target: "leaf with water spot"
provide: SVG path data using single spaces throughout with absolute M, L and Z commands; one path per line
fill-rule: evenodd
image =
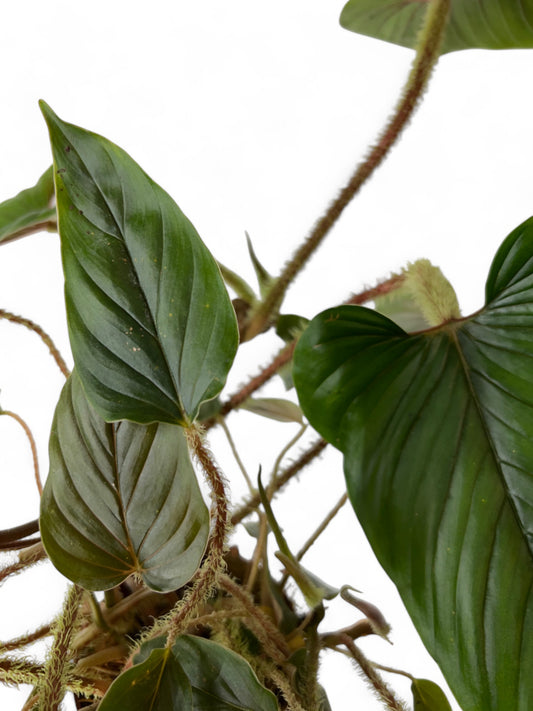
M 237 349 L 238 335 L 236 317 L 217 265 L 194 228 L 173 200 L 120 148 L 104 138 L 59 119 L 45 103 L 41 102 L 52 144 L 69 334 L 75 363 L 89 400 L 107 421 L 128 419 L 142 424 L 157 421 L 188 425 L 196 418 L 201 404 L 220 393 Z

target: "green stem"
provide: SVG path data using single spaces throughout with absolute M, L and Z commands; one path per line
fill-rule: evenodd
M 401 700 L 397 698 L 392 690 L 377 671 L 372 663 L 365 656 L 360 649 L 356 646 L 351 637 L 345 634 L 341 642 L 346 646 L 355 662 L 357 663 L 368 683 L 376 692 L 386 708 L 392 711 L 408 711 L 407 707 Z
M 415 59 L 395 111 L 367 156 L 357 167 L 351 178 L 336 198 L 332 201 L 324 214 L 316 223 L 309 235 L 292 256 L 261 303 L 253 310 L 246 332 L 247 340 L 260 333 L 279 307 L 288 288 L 338 220 L 344 210 L 363 185 L 383 161 L 408 123 L 419 103 L 428 84 L 432 71 L 438 60 L 449 13 L 450 0 L 429 0 L 428 7 L 418 39 Z
M 13 419 L 21 426 L 25 433 L 30 445 L 32 455 L 34 470 L 34 476 L 39 495 L 42 496 L 43 488 L 40 473 L 37 449 L 36 443 L 31 430 L 23 418 L 16 413 L 8 410 L 0 410 L 0 415 L 5 415 Z
M 306 449 L 294 463 L 283 470 L 275 480 L 273 487 L 273 494 L 277 491 L 309 464 L 324 450 L 327 445 L 326 441 L 322 439 L 317 439 L 307 450 Z M 252 512 L 257 510 L 261 502 L 261 498 L 259 492 L 251 497 L 240 507 L 235 511 L 232 517 L 231 522 L 233 526 L 238 524 Z

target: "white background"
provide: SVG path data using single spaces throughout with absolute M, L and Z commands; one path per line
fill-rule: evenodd
M 31 1 L 2 4 L 0 11 L 3 110 L 0 119 L 0 200 L 34 183 L 51 161 L 47 135 L 36 101 L 43 97 L 62 118 L 107 136 L 127 150 L 175 199 L 196 226 L 213 255 L 254 283 L 243 232 L 247 229 L 265 266 L 275 274 L 347 177 L 391 111 L 406 76 L 413 52 L 349 33 L 337 24 L 343 1 L 304 0 L 169 2 Z M 440 266 L 457 290 L 464 315 L 482 306 L 484 282 L 493 254 L 508 232 L 533 213 L 531 102 L 532 53 L 471 51 L 445 56 L 440 62 L 424 104 L 390 158 L 353 203 L 288 296 L 284 310 L 310 316 L 422 256 Z M 415 635 L 392 585 L 373 558 L 348 505 L 304 563 L 332 585 L 352 584 L 380 608 L 393 626 L 392 647 L 380 640 L 364 640 L 362 647 L 371 658 L 438 681 L 442 678 Z M 68 355 L 57 236 L 44 234 L 3 246 L 0 252 L 0 307 L 40 322 Z M 25 417 L 38 437 L 42 469 L 46 474 L 48 429 L 63 378 L 35 336 L 11 324 L 0 322 L 0 405 Z M 295 551 L 341 494 L 343 483 L 340 455 L 332 451 L 276 501 L 275 511 Z M 51 618 L 61 606 L 63 582 L 47 563 L 37 571 L 6 583 L 1 591 L 0 640 L 8 639 Z M 0 418 L 0 529 L 37 517 L 38 503 L 27 445 L 16 424 Z M 275 452 L 295 433 L 295 426 L 267 422 L 243 412 L 228 419 L 251 475 L 261 463 L 268 472 Z M 334 711 L 356 707 L 368 711 L 381 708 L 346 661 L 332 654 L 325 657 L 322 675 Z M 279 346 L 268 336 L 244 347 L 230 378 L 231 390 Z M 234 502 L 245 492 L 220 433 L 213 433 L 212 445 L 231 481 Z M 356 621 L 351 607 L 334 602 L 322 629 L 334 629 Z M 20 709 L 29 690 L 0 689 L 0 709 Z M 396 676 L 391 682 L 409 700 L 409 683 Z M 278 381 L 267 392 L 283 395 Z

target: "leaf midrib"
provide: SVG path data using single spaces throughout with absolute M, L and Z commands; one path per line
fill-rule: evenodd
M 105 193 L 100 184 L 93 175 L 87 164 L 73 143 L 58 124 L 56 119 L 55 123 L 61 133 L 79 159 L 102 199 L 116 227 L 118 236 L 128 258 L 131 272 L 135 279 L 136 290 L 145 306 L 154 332 L 157 336 L 157 344 L 171 381 L 174 387 L 175 401 L 184 418 L 188 421 L 188 415 L 181 400 L 178 386 L 167 356 L 161 342 L 158 326 L 141 283 L 139 276 L 134 266 L 134 261 L 130 252 L 124 232 L 120 226 L 114 211 L 106 197 Z M 116 175 L 117 173 L 115 163 L 105 144 L 100 142 L 100 146 L 108 156 Z M 70 199 L 74 203 L 70 191 L 66 191 Z M 148 176 L 144 174 L 147 180 L 155 186 Z M 121 189 L 123 194 L 123 184 L 120 180 Z M 77 256 L 76 261 L 82 266 Z M 101 231 L 97 226 L 93 225 L 97 230 Z M 161 206 L 158 199 L 158 206 Z

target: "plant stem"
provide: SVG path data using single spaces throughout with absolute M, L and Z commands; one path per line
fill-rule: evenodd
M 17 574 L 29 567 L 37 563 L 46 559 L 47 555 L 41 543 L 38 543 L 30 549 L 23 551 L 24 557 L 19 553 L 19 560 L 0 569 L 0 585 L 9 577 Z
M 380 283 L 375 286 L 355 294 L 343 303 L 346 305 L 361 305 L 391 292 L 400 287 L 405 280 L 405 274 L 394 274 L 392 277 Z
M 81 587 L 72 584 L 68 591 L 62 613 L 56 623 L 54 631 L 54 642 L 47 659 L 45 666 L 45 670 L 39 702 L 39 711 L 58 711 L 66 690 L 66 668 L 73 631 L 83 592 Z
M 8 243 L 33 234 L 45 231 L 50 232 L 57 232 L 57 222 L 54 220 L 45 220 L 45 221 L 29 226 L 11 234 L 0 243 L 2 246 Z
M 38 457 L 36 444 L 31 430 L 25 421 L 17 414 L 11 411 L 0 409 L 0 415 L 5 415 L 10 417 L 16 421 L 23 429 L 29 441 L 32 454 L 35 480 L 40 497 L 42 496 L 43 488 L 40 475 Z
M 450 0 L 429 0 L 422 28 L 418 37 L 415 59 L 395 110 L 379 137 L 377 142 L 370 150 L 366 158 L 357 167 L 349 181 L 315 224 L 308 236 L 289 260 L 263 300 L 252 312 L 246 331 L 247 340 L 260 333 L 279 307 L 288 288 L 334 226 L 344 210 L 372 174 L 383 161 L 408 123 L 419 103 L 428 84 L 432 71 L 438 60 L 449 13 Z
M 0 308 L 0 318 L 22 325 L 37 334 L 48 348 L 50 353 L 61 371 L 66 378 L 70 375 L 70 371 L 56 346 L 51 338 L 40 326 L 29 319 L 14 314 Z
M 221 419 L 240 405 L 278 373 L 280 369 L 290 361 L 293 355 L 296 344 L 296 339 L 282 348 L 273 358 L 271 362 L 262 369 L 260 373 L 253 377 L 224 403 L 221 407 L 219 416 L 206 420 L 203 424 L 206 430 L 220 423 Z M 405 279 L 404 274 L 395 274 L 389 279 L 382 282 L 375 286 L 353 295 L 342 303 L 346 305 L 361 305 L 382 295 L 389 293 L 399 287 Z
M 322 439 L 318 439 L 306 450 L 302 453 L 298 460 L 281 472 L 281 473 L 275 480 L 273 484 L 273 494 L 281 488 L 292 478 L 315 459 L 324 450 L 327 445 L 326 441 Z M 235 511 L 232 517 L 231 522 L 234 527 L 236 525 L 259 507 L 261 501 L 259 493 L 257 493 Z
M 31 644 L 47 636 L 51 633 L 51 628 L 50 624 L 46 624 L 32 632 L 10 640 L 9 641 L 0 643 L 0 654 L 4 654 L 7 652 L 12 651 Z
M 218 580 L 221 587 L 239 601 L 248 613 L 250 621 L 255 622 L 251 627 L 265 649 L 270 658 L 279 663 L 283 663 L 289 655 L 289 651 L 285 639 L 270 619 L 254 602 L 250 595 L 245 591 L 227 575 L 223 573 Z
M 184 627 L 201 604 L 208 598 L 224 568 L 224 549 L 229 526 L 229 504 L 223 475 L 215 463 L 211 454 L 203 442 L 199 429 L 193 425 L 187 431 L 189 444 L 202 469 L 210 488 L 212 500 L 211 514 L 212 518 L 212 525 L 207 548 L 207 553 L 192 586 L 170 614 L 162 620 L 163 626 L 168 629 L 166 646 L 170 648 L 178 635 L 182 632 Z M 161 629 L 160 625 L 156 624 L 153 631 Z
M 295 557 L 299 562 L 305 554 L 324 531 L 347 501 L 348 496 L 345 492 L 333 508 L 327 515 L 297 553 Z
M 0 550 L 12 550 L 29 547 L 34 543 L 39 543 L 39 538 L 29 539 L 27 537 L 39 531 L 39 523 L 37 519 L 24 524 L 0 531 Z M 0 580 L 4 579 L 2 573 L 0 573 Z
M 307 428 L 306 424 L 301 426 L 296 434 L 282 449 L 275 460 L 266 491 L 268 499 L 271 500 L 273 493 L 274 493 L 280 465 L 286 455 L 304 434 Z
M 245 480 L 251 494 L 254 494 L 256 490 L 245 467 L 239 454 L 234 440 L 229 429 L 226 424 L 224 418 L 220 417 L 219 422 L 229 443 L 233 456 Z
M 342 639 L 342 644 L 344 644 L 359 667 L 365 678 L 388 709 L 392 711 L 408 711 L 406 705 L 396 697 L 391 689 L 376 670 L 372 663 L 368 660 L 359 648 L 355 644 L 349 635 L 344 635 Z

